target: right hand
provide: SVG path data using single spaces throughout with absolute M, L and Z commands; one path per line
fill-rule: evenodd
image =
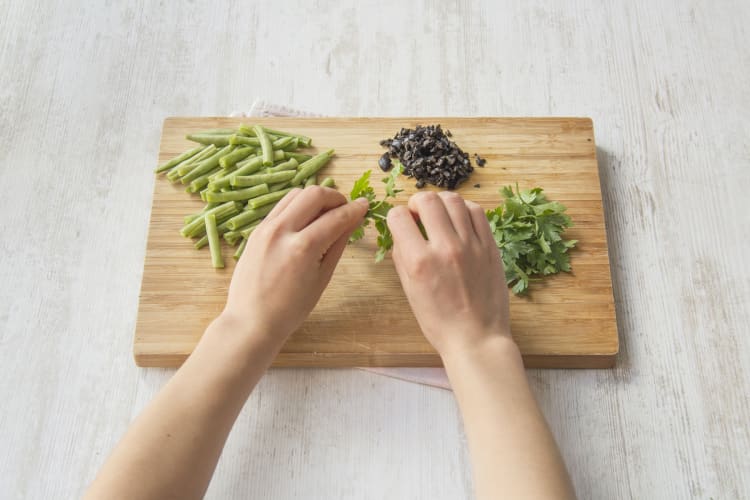
M 501 258 L 484 212 L 478 204 L 464 199 L 454 192 L 422 192 L 411 196 L 407 207 L 395 207 L 388 213 L 388 224 L 394 239 L 393 260 L 408 300 L 424 335 L 442 357 L 457 349 L 478 348 L 488 340 L 499 338 L 510 338 L 509 301 Z M 429 239 L 424 240 L 415 220 L 421 220 Z

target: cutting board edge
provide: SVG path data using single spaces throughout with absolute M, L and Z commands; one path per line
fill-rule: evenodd
M 274 361 L 271 366 L 277 368 L 345 368 L 368 367 L 442 367 L 442 363 L 438 354 L 388 354 L 338 353 L 331 354 L 281 353 Z M 617 352 L 611 353 L 579 355 L 522 355 L 523 361 L 526 368 L 580 369 L 603 369 L 615 367 Z M 150 354 L 133 352 L 136 365 L 140 367 L 178 368 L 187 358 L 188 354 Z
M 465 120 L 510 121 L 519 120 L 548 121 L 571 120 L 583 122 L 593 131 L 593 119 L 588 116 L 574 116 L 565 115 L 561 116 L 474 116 L 470 117 L 432 116 L 417 117 L 401 116 L 364 117 L 352 116 L 336 116 L 336 120 L 355 120 L 378 119 L 397 120 L 407 122 L 422 122 L 427 123 L 432 121 L 449 120 Z M 297 121 L 301 120 L 310 121 L 329 121 L 334 117 L 309 117 L 305 116 L 289 117 L 242 117 L 220 116 L 189 116 L 167 116 L 162 123 L 162 135 L 166 127 L 167 123 L 174 120 L 200 119 L 205 120 L 233 120 L 238 122 L 259 121 Z

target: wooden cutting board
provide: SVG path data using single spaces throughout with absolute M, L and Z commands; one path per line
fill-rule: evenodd
M 598 368 L 612 367 L 619 348 L 592 121 L 586 118 L 251 118 L 167 118 L 164 123 L 159 158 L 159 164 L 194 146 L 184 138 L 186 134 L 212 128 L 235 127 L 244 121 L 312 136 L 316 150 L 336 149 L 336 156 L 320 174 L 333 177 L 344 194 L 364 170 L 372 169 L 378 195 L 382 195 L 377 159 L 383 152 L 378 141 L 394 135 L 400 128 L 439 123 L 451 130 L 458 145 L 472 155 L 477 152 L 488 161 L 457 191 L 488 209 L 500 204 L 500 187 L 517 183 L 521 188 L 542 187 L 551 199 L 564 203 L 576 226 L 565 234 L 581 243 L 571 254 L 572 274 L 559 274 L 532 285 L 529 297 L 511 297 L 511 329 L 529 367 Z M 379 264 L 374 264 L 375 242 L 371 235 L 347 248 L 327 290 L 306 323 L 291 337 L 275 361 L 276 366 L 346 367 L 351 366 L 440 366 L 440 359 L 423 337 L 409 307 L 389 257 Z M 213 270 L 207 248 L 199 251 L 179 234 L 183 216 L 198 211 L 204 204 L 161 176 L 156 179 L 134 345 L 135 362 L 140 366 L 177 366 L 188 356 L 210 321 L 221 311 L 234 265 L 229 246 L 224 248 L 227 269 Z M 401 204 L 415 191 L 413 179 L 402 178 Z

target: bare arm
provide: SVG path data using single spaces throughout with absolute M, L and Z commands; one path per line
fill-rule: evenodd
M 508 297 L 500 257 L 483 210 L 477 204 L 465 201 L 455 193 L 444 192 L 439 194 L 425 192 L 412 196 L 407 207 L 396 207 L 389 213 L 388 222 L 394 237 L 393 259 L 407 297 L 424 334 L 441 355 L 463 416 L 473 463 L 476 493 L 479 499 L 512 498 L 576 498 L 570 480 L 554 440 L 529 388 L 519 351 L 510 334 Z M 421 220 L 430 240 L 424 240 L 414 219 Z
M 342 195 L 331 189 L 314 187 L 290 192 L 253 234 L 234 273 L 225 310 L 207 329 L 193 353 L 156 397 L 133 423 L 103 467 L 87 493 L 86 498 L 126 499 L 203 498 L 228 434 L 249 395 L 290 334 L 299 327 L 315 305 L 328 282 L 352 231 L 361 221 L 367 208 L 367 201 L 347 203 Z

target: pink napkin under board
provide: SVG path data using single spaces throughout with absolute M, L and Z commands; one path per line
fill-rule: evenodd
M 397 379 L 450 390 L 449 382 L 446 374 L 444 368 L 359 368 L 362 370 L 390 377 Z M 230 116 L 269 117 L 279 116 L 294 117 L 319 117 L 324 115 L 311 113 L 293 109 L 287 107 L 267 103 L 261 100 L 256 100 L 248 112 L 233 112 Z

